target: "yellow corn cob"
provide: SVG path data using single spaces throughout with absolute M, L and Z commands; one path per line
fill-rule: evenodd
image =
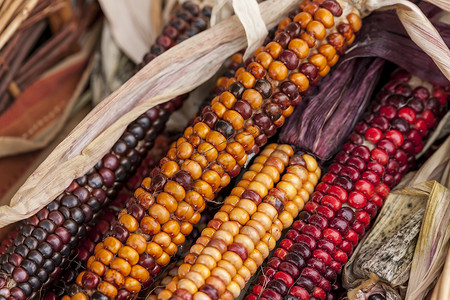
M 188 295 L 196 299 L 232 299 L 238 297 L 240 292 L 250 278 L 275 246 L 281 235 L 282 230 L 289 227 L 313 191 L 320 176 L 320 171 L 314 158 L 307 154 L 293 156 L 293 151 L 290 146 L 273 144 L 268 146 L 255 161 L 226 199 L 224 205 L 205 229 L 195 245 L 191 247 L 190 252 L 185 258 L 185 263 L 178 268 L 178 276 L 173 278 L 167 285 L 165 289 L 158 294 L 158 300 L 183 298 Z

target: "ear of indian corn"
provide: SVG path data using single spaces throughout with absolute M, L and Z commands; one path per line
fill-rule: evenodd
M 152 149 L 139 167 L 135 175 L 130 178 L 114 200 L 102 209 L 94 224 L 91 224 L 87 229 L 86 236 L 80 240 L 79 244 L 73 254 L 73 261 L 69 263 L 66 267 L 62 266 L 63 271 L 60 280 L 56 280 L 54 284 L 45 291 L 44 300 L 55 300 L 62 296 L 66 288 L 75 282 L 76 277 L 80 271 L 85 268 L 89 257 L 94 254 L 94 249 L 97 242 L 101 241 L 104 234 L 109 231 L 113 223 L 119 213 L 125 206 L 126 202 L 133 193 L 147 173 L 154 168 L 162 155 L 165 154 L 169 146 L 169 142 L 166 137 L 160 136 L 155 140 L 155 147 Z
M 12 243 L 5 241 L 1 250 L 6 252 L 0 257 L 0 299 L 12 297 L 16 299 L 37 298 L 43 288 L 48 287 L 54 280 L 60 276 L 63 268 L 68 265 L 70 256 L 80 240 L 86 233 L 86 227 L 89 222 L 96 218 L 102 206 L 115 197 L 129 176 L 134 173 L 156 137 L 163 130 L 170 113 L 179 108 L 187 95 L 183 95 L 150 109 L 129 125 L 127 129 L 105 157 L 84 176 L 74 180 L 64 193 L 18 227 L 18 233 Z M 202 8 L 188 1 L 183 4 L 152 48 L 149 55 L 144 58 L 144 64 L 186 38 L 206 29 L 211 10 L 209 7 Z
M 421 151 L 428 136 L 446 110 L 447 96 L 443 88 L 431 84 L 403 72 L 397 72 L 376 97 L 374 103 L 363 121 L 359 122 L 321 180 L 311 198 L 281 243 L 248 296 L 246 300 L 267 299 L 338 299 L 332 292 L 332 288 L 341 269 L 351 255 L 358 242 L 365 234 L 391 188 L 398 184 L 402 177 L 415 164 L 415 155 Z
M 271 144 L 266 147 L 256 159 L 254 164 L 250 167 L 225 201 L 224 205 L 209 223 L 207 227 L 185 258 L 185 263 L 179 267 L 177 277 L 167 284 L 166 289 L 158 294 L 158 299 L 233 299 L 238 297 L 242 289 L 274 247 L 281 236 L 281 231 L 289 227 L 308 199 L 320 177 L 320 171 L 314 158 L 307 154 L 294 154 L 293 149 L 288 145 L 281 145 Z
M 107 238 L 96 246 L 96 255 L 90 258 L 87 271 L 80 275 L 80 280 L 69 294 L 75 297 L 91 297 L 95 299 L 112 298 L 126 299 L 139 292 L 142 279 L 130 276 L 132 268 L 142 267 L 140 260 L 145 259 L 161 266 L 167 265 L 192 227 L 200 218 L 200 213 L 222 188 L 228 185 L 231 178 L 237 175 L 248 159 L 248 155 L 259 152 L 259 148 L 267 143 L 267 138 L 273 136 L 309 89 L 309 85 L 316 85 L 336 62 L 339 56 L 354 39 L 354 34 L 362 26 L 359 17 L 354 11 L 344 11 L 336 1 L 328 0 L 320 4 L 313 2 L 302 4 L 294 18 L 283 22 L 273 41 L 257 50 L 254 57 L 247 61 L 246 67 L 236 71 L 235 78 L 230 80 L 228 90 L 216 97 L 205 107 L 193 126 L 188 127 L 160 163 L 160 168 L 144 179 L 140 188 L 136 190 L 134 200 L 119 216 L 117 224 Z M 110 276 L 113 272 L 121 280 L 117 281 Z M 139 242 L 128 245 L 130 237 Z
M 127 188 L 120 194 L 116 198 L 109 206 L 106 210 L 102 210 L 97 222 L 92 228 L 88 229 L 86 237 L 81 240 L 77 250 L 76 261 L 72 262 L 72 267 L 65 271 L 60 284 L 56 284 L 55 292 L 47 293 L 45 300 L 56 299 L 56 291 L 60 297 L 64 291 L 75 282 L 75 278 L 80 271 L 81 267 L 85 267 L 90 256 L 94 254 L 94 250 L 96 243 L 101 242 L 105 234 L 112 229 L 114 222 L 120 212 L 125 206 L 126 202 L 133 191 L 140 187 L 141 182 L 155 165 L 155 160 L 159 161 L 163 153 L 167 153 L 167 138 L 160 138 L 160 141 L 155 147 L 149 155 L 137 174 L 130 179 L 126 186 Z M 214 89 L 209 97 L 213 98 L 222 92 L 226 90 L 226 84 L 230 78 L 225 75 L 231 76 L 243 64 L 241 52 L 233 55 L 227 65 L 225 74 L 217 80 L 216 85 Z M 158 264 L 150 273 L 151 277 L 157 276 L 162 269 Z M 142 283 L 144 290 L 151 282 Z M 187 246 L 183 243 L 183 247 Z
M 0 295 L 11 296 L 20 299 L 37 296 L 42 287 L 49 286 L 52 281 L 60 276 L 62 269 L 69 263 L 69 257 L 82 237 L 86 235 L 86 227 L 91 220 L 95 219 L 101 209 L 110 199 L 115 197 L 127 178 L 135 172 L 144 154 L 147 152 L 157 134 L 163 130 L 167 115 L 180 104 L 180 98 L 174 102 L 153 108 L 132 123 L 106 156 L 92 169 L 84 176 L 73 181 L 66 191 L 35 215 L 25 220 L 13 242 L 0 258 L 2 273 L 0 277 L 0 284 L 4 293 Z M 10 244 L 6 241 L 4 246 Z

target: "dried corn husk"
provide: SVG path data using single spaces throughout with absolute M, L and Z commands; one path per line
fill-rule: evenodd
M 357 248 L 344 269 L 343 276 L 343 286 L 350 290 L 347 295 L 349 300 L 364 299 L 374 293 L 381 293 L 386 295 L 386 299 L 392 299 L 399 300 L 404 298 L 407 290 L 406 299 L 423 299 L 432 282 L 437 278 L 448 250 L 450 238 L 450 227 L 448 221 L 450 217 L 450 182 L 448 176 L 450 168 L 450 136 L 436 153 L 429 159 L 419 171 L 406 177 L 396 190 L 389 195 L 371 231 L 363 240 Z
M 412 40 L 426 53 L 430 56 L 445 76 L 450 80 L 450 51 L 448 47 L 442 39 L 439 33 L 418 7 L 417 5 L 407 0 L 353 0 L 353 2 L 359 10 L 365 16 L 376 10 L 388 7 L 396 10 L 398 16 Z M 444 1 L 438 0 L 427 1 L 436 4 L 448 12 L 448 3 L 444 5 Z
M 156 0 L 152 1 L 144 0 L 136 0 L 132 1 L 120 0 L 110 1 L 100 0 L 99 2 L 104 13 L 108 21 L 108 25 L 111 29 L 111 33 L 121 50 L 131 59 L 136 63 L 139 63 L 147 52 L 158 34 L 161 30 L 162 22 L 162 0 Z
M 450 288 L 449 290 L 450 282 L 450 250 L 447 256 L 446 261 L 444 266 L 443 271 L 430 297 L 428 298 L 431 300 L 450 299 Z
M 418 241 L 415 249 L 414 256 L 411 267 L 410 275 L 405 300 L 421 299 L 424 298 L 432 287 L 433 283 L 438 277 L 444 263 L 449 250 L 450 232 L 450 190 L 439 184 L 435 183 L 430 193 L 430 199 L 427 204 L 425 215 L 422 224 Z
M 216 24 L 227 17 L 231 16 L 233 10 L 241 22 L 246 33 L 247 41 L 247 47 L 243 57 L 246 59 L 253 54 L 257 47 L 262 44 L 268 33 L 267 29 L 259 11 L 258 0 L 216 0 L 211 17 L 211 24 L 212 26 Z
M 345 139 L 349 135 L 356 123 L 363 114 L 370 101 L 373 92 L 376 87 L 386 60 L 379 58 L 356 58 L 354 59 L 347 59 L 326 77 L 319 86 L 312 90 L 303 100 L 299 107 L 288 120 L 281 130 L 279 141 L 298 147 L 312 153 L 321 160 L 326 160 L 336 153 Z M 326 101 L 314 101 L 314 99 L 326 99 Z
M 124 54 L 115 41 L 112 35 L 110 26 L 108 22 L 104 22 L 101 35 L 100 46 L 94 56 L 94 68 L 90 80 L 91 88 L 93 95 L 93 102 L 95 105 L 101 102 L 106 97 L 118 88 L 132 76 L 137 65 L 131 61 L 129 57 Z
M 244 29 L 237 17 L 233 16 L 219 23 L 208 30 L 174 47 L 155 59 L 120 88 L 97 106 L 52 153 L 29 178 L 12 199 L 9 207 L 0 207 L 0 227 L 34 214 L 39 209 L 55 198 L 60 192 L 64 190 L 73 179 L 85 173 L 104 155 L 121 134 L 128 124 L 146 110 L 175 96 L 191 90 L 203 83 L 214 74 L 226 58 L 246 46 L 246 38 Z M 259 4 L 262 18 L 269 29 L 283 18 L 300 1 L 290 0 L 269 0 Z M 346 12 L 356 12 L 354 4 L 346 0 L 338 0 Z M 450 55 L 447 47 L 441 47 L 438 52 L 444 58 Z M 368 11 L 363 3 L 358 3 L 360 10 Z M 435 60 L 440 67 L 445 69 L 445 63 Z

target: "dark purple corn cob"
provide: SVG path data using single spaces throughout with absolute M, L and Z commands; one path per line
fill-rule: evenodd
M 255 286 L 251 290 L 246 300 L 267 299 L 290 299 L 294 300 L 321 299 L 337 299 L 333 292 L 338 274 L 367 230 L 392 188 L 399 183 L 403 175 L 415 166 L 415 155 L 421 151 L 429 134 L 446 111 L 448 98 L 444 88 L 421 81 L 402 71 L 394 73 L 390 82 L 386 84 L 378 95 L 364 120 L 358 123 L 342 149 L 337 155 L 301 213 L 275 251 Z
M 202 8 L 190 1 L 185 1 L 172 15 L 167 25 L 163 29 L 162 33 L 156 38 L 155 44 L 151 46 L 150 52 L 145 55 L 142 62 L 138 67 L 140 69 L 143 67 L 155 58 L 170 48 L 195 35 L 207 29 L 212 9 L 209 5 Z
M 70 256 L 79 242 L 86 234 L 88 224 L 96 218 L 102 206 L 114 198 L 126 182 L 136 171 L 141 161 L 146 155 L 158 134 L 163 131 L 166 122 L 172 112 L 180 107 L 183 100 L 188 97 L 184 95 L 175 98 L 168 102 L 157 106 L 149 110 L 129 125 L 122 137 L 117 141 L 107 155 L 99 162 L 85 175 L 73 181 L 69 187 L 58 197 L 35 215 L 22 222 L 18 227 L 18 232 L 12 243 L 8 237 L 2 244 L 0 251 L 4 251 L 0 258 L 0 299 L 14 298 L 19 299 L 35 298 L 39 297 L 40 290 L 48 286 L 61 275 L 63 269 L 68 265 Z M 179 42 L 206 29 L 211 10 L 209 7 L 201 8 L 197 5 L 187 1 L 178 9 L 149 53 L 144 59 L 145 64 Z

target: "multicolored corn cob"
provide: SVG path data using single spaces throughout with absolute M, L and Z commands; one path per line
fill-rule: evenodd
M 281 236 L 281 231 L 291 226 L 293 221 L 308 199 L 320 177 L 320 171 L 314 158 L 307 154 L 295 154 L 291 146 L 271 144 L 267 146 L 256 159 L 253 165 L 243 175 L 242 179 L 231 192 L 230 196 L 226 198 L 223 206 L 202 232 L 196 244 L 192 246 L 182 265 L 178 268 L 178 276 L 174 277 L 158 295 L 158 299 L 233 299 L 239 296 L 242 289 L 274 247 Z
M 103 205 L 116 195 L 129 176 L 135 172 L 142 158 L 151 146 L 156 135 L 163 130 L 165 121 L 170 113 L 181 104 L 181 98 L 177 100 L 149 110 L 130 125 L 127 130 L 115 144 L 109 153 L 92 169 L 84 176 L 73 181 L 66 191 L 36 214 L 25 221 L 13 243 L 0 258 L 0 265 L 3 272 L 0 276 L 0 297 L 13 297 L 19 299 L 31 297 L 44 286 L 48 286 L 52 281 L 60 275 L 62 267 L 68 263 L 68 258 L 80 240 L 86 233 L 86 226 L 99 211 Z
M 187 95 L 183 95 L 150 109 L 129 125 L 126 131 L 109 152 L 100 162 L 85 175 L 73 181 L 69 187 L 58 197 L 35 215 L 27 219 L 18 227 L 19 231 L 12 244 L 7 241 L 2 245 L 5 252 L 0 258 L 0 299 L 12 297 L 17 299 L 36 298 L 42 289 L 50 285 L 54 279 L 60 276 L 62 268 L 68 264 L 69 257 L 82 237 L 86 235 L 86 226 L 109 200 L 115 197 L 126 181 L 134 173 L 156 137 L 163 130 L 170 113 L 179 108 Z M 150 54 L 146 56 L 145 61 L 149 61 L 182 40 L 205 29 L 211 10 L 208 6 L 202 9 L 197 5 L 190 2 L 185 2 L 172 19 L 162 35 L 158 38 L 157 45 L 152 47 Z
M 354 32 L 359 30 L 361 23 L 356 11 L 343 12 L 338 3 L 330 0 L 320 3 L 310 2 L 306 5 L 302 4 L 299 12 L 290 23 L 284 22 L 273 42 L 257 50 L 255 56 L 249 60 L 246 67 L 238 70 L 235 78 L 230 80 L 228 90 L 217 97 L 204 109 L 194 125 L 186 129 L 184 135 L 160 162 L 160 168 L 143 180 L 141 187 L 135 191 L 135 202 L 120 214 L 118 223 L 108 237 L 96 247 L 96 255 L 90 258 L 87 271 L 79 275 L 78 287 L 74 287 L 69 294 L 76 298 L 104 299 L 109 298 L 127 299 L 140 290 L 142 283 L 150 276 L 141 270 L 167 265 L 177 249 L 198 221 L 207 201 L 213 200 L 216 193 L 229 184 L 231 178 L 237 175 L 247 160 L 249 154 L 256 153 L 285 121 L 311 85 L 317 84 L 320 78 L 328 73 L 330 66 L 335 64 L 339 56 L 354 39 Z M 131 270 L 139 270 L 138 274 Z
M 431 130 L 436 126 L 446 109 L 448 97 L 442 88 L 421 80 L 404 72 L 397 72 L 377 96 L 374 104 L 363 121 L 359 122 L 315 190 L 305 208 L 281 242 L 258 280 L 247 300 L 266 299 L 280 300 L 284 298 L 296 300 L 317 299 L 337 299 L 331 291 L 337 276 L 370 225 L 391 189 L 399 182 L 404 174 L 414 165 L 415 157 L 421 150 Z
M 169 146 L 169 138 L 160 135 L 155 141 L 155 147 L 151 150 L 138 169 L 135 175 L 131 177 L 115 199 L 104 208 L 102 209 L 94 223 L 90 226 L 88 226 L 86 236 L 80 241 L 76 251 L 72 254 L 70 259 L 72 262 L 65 268 L 63 268 L 62 276 L 60 280 L 55 282 L 47 291 L 43 291 L 45 300 L 55 300 L 62 296 L 66 288 L 75 282 L 76 277 L 80 270 L 84 269 L 90 256 L 94 254 L 94 250 L 95 244 L 101 240 L 104 234 L 111 229 L 114 221 L 119 213 L 125 206 L 127 201 L 135 189 L 139 187 L 141 181 L 156 165 L 160 158 L 166 153 Z

